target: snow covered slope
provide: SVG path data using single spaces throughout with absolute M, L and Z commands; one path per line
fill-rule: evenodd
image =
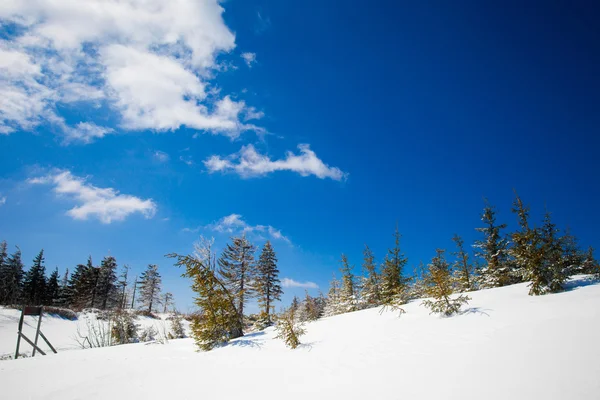
M 405 306 L 406 314 L 399 318 L 395 313 L 387 312 L 380 315 L 378 308 L 328 318 L 309 324 L 300 349 L 290 350 L 277 340 L 272 329 L 242 337 L 225 347 L 206 353 L 196 353 L 192 339 L 171 340 L 167 345 L 137 344 L 80 351 L 64 351 L 56 355 L 0 362 L 0 386 L 3 399 L 104 399 L 108 398 L 179 399 L 217 398 L 226 399 L 414 399 L 598 399 L 600 395 L 600 347 L 597 342 L 600 329 L 600 284 L 591 284 L 581 278 L 571 284 L 571 290 L 558 294 L 529 298 L 525 284 L 470 293 L 472 299 L 466 313 L 450 318 L 433 317 L 417 301 Z
M 86 336 L 88 329 L 88 322 L 92 324 L 107 322 L 97 321 L 95 313 L 80 314 L 78 320 L 73 321 L 49 315 L 43 315 L 41 330 L 56 349 L 60 352 L 67 350 L 82 349 L 77 340 L 78 332 Z M 14 356 L 17 338 L 18 323 L 21 312 L 17 310 L 0 307 L 0 357 Z M 161 319 L 156 319 L 140 316 L 135 319 L 140 331 L 148 327 L 153 327 L 160 337 L 165 336 L 171 331 L 170 327 L 171 323 L 167 320 L 168 314 L 157 314 Z M 33 340 L 37 323 L 37 317 L 27 316 L 24 322 L 23 333 L 29 338 Z M 32 350 L 30 345 L 23 343 L 20 350 L 21 354 L 30 355 Z M 39 347 L 45 351 L 50 351 L 49 347 L 39 338 Z M 182 321 L 185 329 L 190 325 L 187 321 Z

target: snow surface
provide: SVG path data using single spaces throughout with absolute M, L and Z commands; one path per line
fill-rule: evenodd
M 88 350 L 66 351 L 46 356 L 0 362 L 0 386 L 3 399 L 163 399 L 167 398 L 188 399 L 208 398 L 235 399 L 401 399 L 598 399 L 600 395 L 600 347 L 597 342 L 600 329 L 600 286 L 578 276 L 570 285 L 570 290 L 562 293 L 537 297 L 527 296 L 527 284 L 522 284 L 470 293 L 472 300 L 463 314 L 449 318 L 433 316 L 417 301 L 405 305 L 405 315 L 372 309 L 327 318 L 308 324 L 301 349 L 289 350 L 275 336 L 272 328 L 237 339 L 228 345 L 206 353 L 197 352 L 191 339 L 172 340 L 165 344 L 135 344 Z M 6 348 L 5 319 L 0 325 L 2 348 Z M 52 322 L 46 321 L 48 337 L 52 335 Z

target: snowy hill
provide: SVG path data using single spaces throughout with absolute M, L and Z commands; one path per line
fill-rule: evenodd
M 526 284 L 474 292 L 466 313 L 450 318 L 433 317 L 418 301 L 406 305 L 404 315 L 372 309 L 323 319 L 307 325 L 307 335 L 302 337 L 303 347 L 289 351 L 274 335 L 273 328 L 235 340 L 227 346 L 205 353 L 196 352 L 192 339 L 171 340 L 166 344 L 136 344 L 80 351 L 62 351 L 56 355 L 0 362 L 0 385 L 5 399 L 87 399 L 126 398 L 162 399 L 232 398 L 262 399 L 417 399 L 597 399 L 600 392 L 600 349 L 597 342 L 600 329 L 600 284 L 593 284 L 581 277 L 570 282 L 570 291 L 538 297 L 528 297 Z M 2 332 L 2 347 L 8 337 Z

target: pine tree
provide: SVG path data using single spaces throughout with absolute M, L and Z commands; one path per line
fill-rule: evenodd
M 554 223 L 552 222 L 550 213 L 548 211 L 545 215 L 544 222 L 541 231 L 542 252 L 543 260 L 543 272 L 541 278 L 541 290 L 538 294 L 542 294 L 548 292 L 555 293 L 563 290 L 564 282 L 569 278 L 569 270 L 565 264 L 563 257 L 563 247 L 560 239 L 557 235 L 559 231 Z
M 145 309 L 147 307 L 147 312 L 151 313 L 153 308 L 160 300 L 160 293 L 162 280 L 158 270 L 158 266 L 156 265 L 150 264 L 140 277 L 139 288 L 139 301 Z
M 471 291 L 476 289 L 474 277 L 474 268 L 469 260 L 469 256 L 464 248 L 464 241 L 459 235 L 455 235 L 452 239 L 455 243 L 458 250 L 452 254 L 457 258 L 453 265 L 455 272 L 454 277 L 458 291 L 463 292 Z
M 21 258 L 21 250 L 17 247 L 16 251 L 11 255 L 7 257 L 3 267 L 3 271 L 0 275 L 2 277 L 0 299 L 2 304 L 14 305 L 20 303 L 22 292 L 22 285 L 24 273 L 23 270 L 23 264 Z
M 408 281 L 403 275 L 403 270 L 406 265 L 408 260 L 400 250 L 400 240 L 401 236 L 397 227 L 394 235 L 395 239 L 395 246 L 389 250 L 384 260 L 381 271 L 381 295 L 383 304 L 401 304 L 406 302 L 407 298 L 406 290 Z
M 339 314 L 343 312 L 340 305 L 340 281 L 335 278 L 335 273 L 330 283 L 330 286 L 324 309 L 324 316 L 331 316 Z
M 274 338 L 279 338 L 283 340 L 287 346 L 293 349 L 297 348 L 301 344 L 299 338 L 306 333 L 303 327 L 303 323 L 296 315 L 294 309 L 289 309 L 284 311 L 278 316 L 277 321 L 276 330 L 277 334 Z
M 362 277 L 361 290 L 361 300 L 364 304 L 364 307 L 368 308 L 377 306 L 381 304 L 380 285 L 380 278 L 374 261 L 374 257 L 373 253 L 369 247 L 366 244 L 363 254 L 363 262 L 362 267 L 364 276 Z
M 497 287 L 506 285 L 513 283 L 512 270 L 509 263 L 508 256 L 508 240 L 501 235 L 501 231 L 506 228 L 506 224 L 496 225 L 496 210 L 490 205 L 486 203 L 482 216 L 485 227 L 475 229 L 484 234 L 484 239 L 476 241 L 474 246 L 476 249 L 476 255 L 484 259 L 486 264 L 481 271 L 481 287 Z
M 356 311 L 358 308 L 358 299 L 354 276 L 352 273 L 353 266 L 350 265 L 346 256 L 342 253 L 340 261 L 342 265 L 340 271 L 342 275 L 342 280 L 339 295 L 339 306 L 344 314 L 346 312 Z
M 268 240 L 264 246 L 260 255 L 256 268 L 256 276 L 254 285 L 258 298 L 259 305 L 262 307 L 262 316 L 266 325 L 272 325 L 271 312 L 274 307 L 273 302 L 280 299 L 283 292 L 279 278 L 279 271 L 277 267 L 277 258 L 270 242 Z
M 8 282 L 9 274 L 7 246 L 6 240 L 5 241 L 0 242 L 0 304 L 6 304 L 6 300 L 7 296 L 9 281 Z
M 320 308 L 319 303 L 319 299 L 309 295 L 308 291 L 305 291 L 305 297 L 301 304 L 297 309 L 297 311 L 295 314 L 300 321 L 313 321 L 318 319 L 321 315 L 322 310 Z
M 116 277 L 117 264 L 115 258 L 111 256 L 106 256 L 102 261 L 98 273 L 98 278 L 96 288 L 99 303 L 102 310 L 113 307 L 117 302 L 118 291 L 116 286 L 117 276 Z
M 126 309 L 128 304 L 127 297 L 128 275 L 129 271 L 129 267 L 126 263 L 122 269 L 117 285 L 119 292 L 118 308 L 122 309 Z
M 194 318 L 191 324 L 192 334 L 197 345 L 201 350 L 208 351 L 219 345 L 226 343 L 231 339 L 243 336 L 243 316 L 236 307 L 238 300 L 228 289 L 216 274 L 214 266 L 193 255 L 183 256 L 170 253 L 169 257 L 177 259 L 175 265 L 179 267 L 185 267 L 184 277 L 192 278 L 192 289 L 196 295 L 194 301 L 200 310 L 199 314 Z
M 408 290 L 408 299 L 417 299 L 425 297 L 425 286 L 424 279 L 426 275 L 425 265 L 421 260 L 418 266 L 413 268 L 413 274 Z
M 66 268 L 62 278 L 61 279 L 59 285 L 59 294 L 58 299 L 56 304 L 59 306 L 64 307 L 68 307 L 68 290 L 69 274 L 69 270 L 70 269 Z
M 95 300 L 95 291 L 98 273 L 96 273 L 97 269 L 92 264 L 91 257 L 90 257 L 87 264 L 78 264 L 75 269 L 74 273 L 70 276 L 66 290 L 64 295 L 67 306 L 77 309 L 81 309 L 87 307 L 93 307 L 93 300 Z
M 546 285 L 543 268 L 543 249 L 541 249 L 541 239 L 539 231 L 535 227 L 531 227 L 529 223 L 529 207 L 525 205 L 515 191 L 516 198 L 514 202 L 512 211 L 518 216 L 518 221 L 520 230 L 512 234 L 513 246 L 509 251 L 514 261 L 518 275 L 521 280 L 530 281 L 530 295 L 537 295 L 542 293 Z
M 445 251 L 441 249 L 436 249 L 437 254 L 429 265 L 428 273 L 425 280 L 427 284 L 426 294 L 430 297 L 433 297 L 433 300 L 424 300 L 421 304 L 431 309 L 431 313 L 443 314 L 445 316 L 450 316 L 458 312 L 463 304 L 466 304 L 470 298 L 462 294 L 454 299 L 450 299 L 453 292 L 453 282 L 452 275 L 449 263 L 445 259 L 444 255 Z
M 51 274 L 47 282 L 45 294 L 44 305 L 59 305 L 60 295 L 59 275 L 58 268 L 56 268 Z
M 294 296 L 291 303 L 290 308 L 294 310 L 294 312 L 298 310 L 300 306 L 300 303 L 297 296 Z
M 254 294 L 254 289 L 253 285 L 256 274 L 256 268 L 254 262 L 254 257 L 255 247 L 247 240 L 245 236 L 232 238 L 232 244 L 227 245 L 218 261 L 220 275 L 229 292 L 233 295 L 237 302 L 236 308 L 243 318 L 244 312 L 244 307 L 246 303 Z
M 173 298 L 173 294 L 169 292 L 166 292 L 162 297 L 161 302 L 163 306 L 163 313 L 167 313 L 169 306 L 170 306 L 174 305 Z
M 46 279 L 44 261 L 43 251 L 42 249 L 34 259 L 31 267 L 24 276 L 23 283 L 23 300 L 30 305 L 42 305 L 46 297 L 45 291 L 46 289 Z
M 587 251 L 582 257 L 582 262 L 580 270 L 578 272 L 583 274 L 587 274 L 598 275 L 600 278 L 600 265 L 594 256 L 594 248 L 590 246 Z

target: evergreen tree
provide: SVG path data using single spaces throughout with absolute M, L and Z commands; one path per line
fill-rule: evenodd
M 380 278 L 374 261 L 374 257 L 373 253 L 369 247 L 366 244 L 363 254 L 363 262 L 362 267 L 364 276 L 362 277 L 361 290 L 361 299 L 365 307 L 374 307 L 381 304 L 380 285 Z
M 66 304 L 70 307 L 77 309 L 81 309 L 87 307 L 93 307 L 92 301 L 95 296 L 95 289 L 97 278 L 96 268 L 91 263 L 91 257 L 89 257 L 87 265 L 83 264 L 78 264 L 75 269 L 74 273 L 70 277 L 64 295 Z
M 425 297 L 425 286 L 424 279 L 426 275 L 425 265 L 421 260 L 418 266 L 413 268 L 413 275 L 408 290 L 409 293 L 408 296 L 409 299 L 416 299 L 420 298 Z
M 118 293 L 116 285 L 117 278 L 116 274 L 117 268 L 117 264 L 115 258 L 111 256 L 104 257 L 99 268 L 96 289 L 99 305 L 102 310 L 113 307 L 117 303 Z
M 19 303 L 21 299 L 23 278 L 24 275 L 20 249 L 17 247 L 16 252 L 7 257 L 2 269 L 1 278 L 1 297 L 0 299 L 2 304 L 14 305 Z
M 330 283 L 330 286 L 324 309 L 324 316 L 331 316 L 339 314 L 343 312 L 340 305 L 340 282 L 336 278 L 334 274 L 332 279 Z
M 459 236 L 455 234 L 452 240 L 456 243 L 457 250 L 452 254 L 457 258 L 453 265 L 455 273 L 454 277 L 457 288 L 460 292 L 464 292 L 471 291 L 476 289 L 474 277 L 474 268 L 469 260 L 469 256 L 464 248 L 464 240 Z
M 117 285 L 119 293 L 118 308 L 123 309 L 127 308 L 128 301 L 127 300 L 127 295 L 128 277 L 129 267 L 126 263 L 122 269 Z
M 9 272 L 8 261 L 7 244 L 5 240 L 0 243 L 0 304 L 5 304 L 7 295 L 8 287 L 8 282 Z
M 339 293 L 339 305 L 342 313 L 354 311 L 358 309 L 358 299 L 354 276 L 352 273 L 353 266 L 350 265 L 346 256 L 342 253 L 341 257 L 341 261 L 342 266 L 340 270 L 342 277 L 341 285 Z
M 154 305 L 160 302 L 160 293 L 162 280 L 158 270 L 158 266 L 156 265 L 150 264 L 140 277 L 139 288 L 139 301 L 145 309 L 147 307 L 147 312 L 151 313 Z
M 545 215 L 544 222 L 541 231 L 542 252 L 543 262 L 542 272 L 539 277 L 540 281 L 540 292 L 535 294 L 542 294 L 548 292 L 554 293 L 563 290 L 563 286 L 569 275 L 569 269 L 565 264 L 563 257 L 563 249 L 561 239 L 557 235 L 559 231 L 554 223 L 552 222 L 550 213 L 548 211 Z
M 513 283 L 512 270 L 509 263 L 508 256 L 508 240 L 501 235 L 501 231 L 506 228 L 506 224 L 496 225 L 496 210 L 487 203 L 482 215 L 482 220 L 485 226 L 476 230 L 484 234 L 484 239 L 476 241 L 475 246 L 477 256 L 485 260 L 485 265 L 481 272 L 481 287 L 497 287 L 506 285 Z
M 162 297 L 161 302 L 163 306 L 163 313 L 167 313 L 169 306 L 173 306 L 174 305 L 173 298 L 173 294 L 169 292 L 166 292 Z
M 176 259 L 176 266 L 185 268 L 184 276 L 192 279 L 192 289 L 196 295 L 194 302 L 199 307 L 200 311 L 191 324 L 192 335 L 198 347 L 203 350 L 207 351 L 219 345 L 226 343 L 231 339 L 243 336 L 243 316 L 235 306 L 239 299 L 234 296 L 216 274 L 213 266 L 193 255 L 184 256 L 172 254 L 168 256 Z
M 254 257 L 255 247 L 247 240 L 245 236 L 232 238 L 232 244 L 227 244 L 218 263 L 220 268 L 219 272 L 223 282 L 229 291 L 236 300 L 236 308 L 243 318 L 244 313 L 244 307 L 246 303 L 254 294 L 254 289 L 253 285 L 256 274 L 256 268 L 254 262 Z
M 278 316 L 277 321 L 276 330 L 277 334 L 274 338 L 279 338 L 283 340 L 287 346 L 293 349 L 297 348 L 301 344 L 299 338 L 306 333 L 303 327 L 303 322 L 296 317 L 294 309 L 289 309 L 284 311 Z
M 408 280 L 403 275 L 403 270 L 408 261 L 400 249 L 400 240 L 401 236 L 397 227 L 394 235 L 395 239 L 395 246 L 389 250 L 384 260 L 381 271 L 381 296 L 383 304 L 401 304 L 407 301 L 407 294 L 406 292 Z
M 600 275 L 600 265 L 594 256 L 594 248 L 590 246 L 587 251 L 582 257 L 583 260 L 581 266 L 580 270 L 578 272 L 583 274 L 587 274 Z
M 514 202 L 512 211 L 518 216 L 518 222 L 520 230 L 512 234 L 513 246 L 509 251 L 514 261 L 518 275 L 521 280 L 530 281 L 530 295 L 534 295 L 541 294 L 542 288 L 546 285 L 544 276 L 543 265 L 543 249 L 541 249 L 541 238 L 538 229 L 530 226 L 529 221 L 529 207 L 525 205 L 516 193 L 516 197 Z
M 300 321 L 313 321 L 318 319 L 321 315 L 321 311 L 319 304 L 319 299 L 309 295 L 308 291 L 305 291 L 305 298 L 302 302 L 300 306 L 295 314 Z
M 258 298 L 259 305 L 262 307 L 262 315 L 267 325 L 271 325 L 271 311 L 275 300 L 280 300 L 283 292 L 279 278 L 279 271 L 277 267 L 277 258 L 272 246 L 268 240 L 263 248 L 258 261 L 256 269 L 256 276 L 254 284 Z
M 59 305 L 60 295 L 59 275 L 58 268 L 56 268 L 51 274 L 47 282 L 45 294 L 44 305 Z
M 46 297 L 46 279 L 44 261 L 43 251 L 42 249 L 33 260 L 33 264 L 24 276 L 23 283 L 23 300 L 30 305 L 42 305 Z
M 297 296 L 294 296 L 291 303 L 290 308 L 294 310 L 294 312 L 298 310 L 300 306 L 300 303 Z
M 463 304 L 466 304 L 470 298 L 464 295 L 460 295 L 454 299 L 450 297 L 453 292 L 453 282 L 452 275 L 449 263 L 445 259 L 444 254 L 445 250 L 437 249 L 436 252 L 437 254 L 429 265 L 429 270 L 425 280 L 427 284 L 426 288 L 426 293 L 429 297 L 433 297 L 433 300 L 424 300 L 422 304 L 430 309 L 432 313 L 442 314 L 445 316 L 450 316 L 458 312 Z
M 67 267 L 59 283 L 59 294 L 58 299 L 56 304 L 59 306 L 64 307 L 68 307 L 68 290 L 69 274 L 69 270 Z

